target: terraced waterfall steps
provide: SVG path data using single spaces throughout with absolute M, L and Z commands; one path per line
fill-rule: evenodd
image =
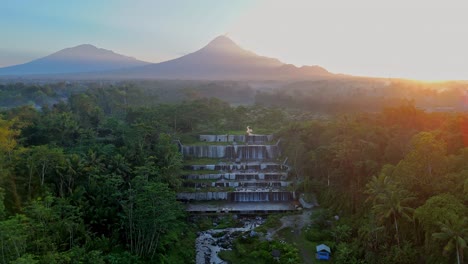
M 274 144 L 266 144 L 273 141 L 273 135 L 199 135 L 200 143 L 193 145 L 184 145 L 178 141 L 180 151 L 186 160 L 190 160 L 190 164 L 185 165 L 183 176 L 183 190 L 177 194 L 177 198 L 187 204 L 187 210 L 193 213 L 214 213 L 219 212 L 242 213 L 258 213 L 279 212 L 296 210 L 294 203 L 296 199 L 294 192 L 289 191 L 288 187 L 291 183 L 288 179 L 288 166 L 278 162 L 280 151 L 278 141 Z M 210 164 L 205 163 L 210 163 L 210 158 L 214 161 Z

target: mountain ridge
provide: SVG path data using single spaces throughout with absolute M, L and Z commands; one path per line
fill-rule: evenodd
M 297 79 L 322 77 L 326 76 L 330 77 L 334 75 L 323 68 L 319 66 L 305 66 L 299 68 L 291 64 L 285 64 L 277 59 L 258 55 L 242 48 L 229 38 L 225 36 L 218 36 L 203 47 L 196 51 L 172 60 L 156 63 L 134 68 L 127 71 L 118 71 L 119 77 L 149 79 L 155 78 L 178 79 L 203 79 L 226 80 L 248 80 L 289 79 Z
M 297 67 L 291 64 L 284 63 L 277 59 L 258 55 L 241 47 L 227 36 L 217 36 L 206 45 L 196 51 L 174 59 L 158 63 L 147 63 L 139 61 L 133 58 L 118 54 L 112 51 L 98 48 L 90 44 L 84 44 L 62 50 L 29 63 L 35 62 L 41 66 L 39 62 L 43 60 L 55 61 L 65 59 L 78 63 L 82 60 L 86 62 L 87 67 L 75 68 L 75 72 L 48 72 L 46 68 L 33 74 L 44 74 L 44 77 L 52 78 L 55 73 L 61 78 L 100 79 L 178 79 L 211 80 L 282 80 L 328 78 L 336 76 L 320 66 L 307 66 Z M 112 57 L 119 60 L 136 62 L 142 64 L 129 67 L 125 67 L 95 70 L 92 64 L 93 59 L 112 63 Z M 7 68 L 0 68 L 0 76 L 2 73 Z M 20 65 L 7 67 L 8 68 L 20 67 Z
M 107 49 L 99 48 L 90 44 L 83 44 L 72 47 L 63 49 L 41 58 L 36 59 L 26 63 L 0 68 L 0 75 L 22 75 L 49 74 L 58 74 L 75 73 L 90 72 L 105 71 L 142 66 L 148 64 L 148 62 L 141 61 L 131 57 L 119 54 Z

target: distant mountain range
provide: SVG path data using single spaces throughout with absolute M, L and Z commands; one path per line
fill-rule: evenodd
M 109 50 L 98 48 L 89 44 L 85 44 L 74 47 L 64 49 L 42 58 L 34 60 L 30 62 L 18 65 L 0 68 L 0 75 L 19 75 L 21 76 L 43 74 L 48 75 L 52 74 L 75 73 L 87 73 L 105 71 L 127 68 L 131 68 L 150 64 L 147 62 L 140 61 L 136 59 L 115 53 Z
M 159 63 L 148 63 L 87 44 L 65 49 L 45 57 L 24 64 L 0 68 L 0 75 L 7 76 L 19 76 L 27 78 L 29 76 L 49 78 L 108 79 L 185 79 L 228 80 L 275 80 L 328 78 L 335 76 L 320 66 L 309 66 L 297 67 L 293 65 L 283 63 L 277 59 L 260 56 L 252 52 L 243 49 L 226 36 L 218 36 L 202 49 L 179 58 Z

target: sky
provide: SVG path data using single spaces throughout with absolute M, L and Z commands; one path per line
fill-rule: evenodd
M 467 0 L 393 0 L 389 1 L 373 0 L 208 0 L 141 0 L 137 1 L 111 0 L 87 0 L 73 1 L 51 0 L 0 0 L 0 67 L 27 62 L 65 48 L 87 43 L 150 62 L 159 62 L 179 57 L 199 49 L 217 36 L 225 34 L 244 48 L 263 56 L 274 57 L 297 66 L 308 65 L 319 65 L 332 72 L 366 76 L 428 80 L 468 79 L 468 5 Z

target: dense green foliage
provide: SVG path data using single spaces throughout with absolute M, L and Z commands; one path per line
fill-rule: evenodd
M 257 264 L 279 263 L 284 264 L 300 263 L 300 258 L 298 252 L 298 250 L 291 245 L 280 241 L 269 241 L 261 240 L 257 237 L 250 237 L 246 236 L 238 239 L 234 245 L 234 251 L 221 251 L 220 255 L 222 258 L 230 263 Z M 279 252 L 277 257 L 271 253 L 276 251 Z
M 298 190 L 318 193 L 321 206 L 328 209 L 321 221 L 314 219 L 314 226 L 310 231 L 310 240 L 320 242 L 327 241 L 332 247 L 335 263 L 456 263 L 458 257 L 462 264 L 468 253 L 466 247 L 468 236 L 468 188 L 468 114 L 427 113 L 408 103 L 398 107 L 388 108 L 378 114 L 360 114 L 322 121 L 295 124 L 283 131 L 284 147 L 296 166 L 295 171 L 301 180 Z
M 4 85 L 0 87 L 0 105 L 6 108 L 0 114 L 0 263 L 189 263 L 194 261 L 194 226 L 190 224 L 174 193 L 182 186 L 180 178 L 182 158 L 174 141 L 193 142 L 199 133 L 239 133 L 248 125 L 268 131 L 283 129 L 280 134 L 283 153 L 299 181 L 295 188 L 301 193 L 316 193 L 324 210 L 315 214 L 314 225 L 305 231 L 304 237 L 313 242 L 325 242 L 332 246 L 334 263 L 453 263 L 467 259 L 468 219 L 468 115 L 461 113 L 427 113 L 410 103 L 382 109 L 375 105 L 375 113 L 355 113 L 343 116 L 322 115 L 316 120 L 309 112 L 285 107 L 306 107 L 307 96 L 288 97 L 288 102 L 272 102 L 278 98 L 257 94 L 257 101 L 265 105 L 279 105 L 285 109 L 272 108 L 259 105 L 234 107 L 223 101 L 195 93 L 190 89 L 176 89 L 189 100 L 170 104 L 161 98 L 161 91 L 129 84 L 83 85 L 61 83 L 50 85 Z M 298 263 L 298 254 L 295 246 L 251 238 L 242 238 L 236 242 L 234 251 L 223 253 L 227 259 L 236 260 L 242 259 L 238 253 L 247 254 L 257 262 L 271 263 L 274 248 L 286 253 L 281 263 Z M 328 114 L 345 111 L 354 112 L 365 109 L 366 101 L 356 100 L 357 104 L 348 108 L 337 100 L 331 108 L 317 105 L 308 109 Z M 217 87 L 208 83 L 197 83 L 205 94 Z M 451 102 L 457 91 L 452 93 L 439 92 Z M 382 98 L 381 104 L 402 101 Z M 278 218 L 271 218 L 267 225 L 277 223 Z M 252 93 L 247 86 L 241 91 Z M 295 100 L 302 97 L 302 105 Z
M 62 101 L 66 101 L 70 95 L 84 93 L 92 91 L 93 97 L 101 101 L 103 108 L 109 110 L 106 106 L 105 102 L 109 99 L 116 99 L 125 94 L 128 105 L 148 106 L 152 106 L 163 103 L 176 103 L 184 101 L 215 97 L 235 105 L 244 104 L 253 104 L 255 96 L 255 91 L 246 83 L 230 81 L 198 81 L 168 80 L 153 80 L 149 81 L 133 81 L 129 82 L 103 81 L 81 81 L 50 83 L 44 81 L 43 83 L 0 83 L 0 108 L 7 108 L 25 105 L 33 105 L 38 108 L 44 105 L 52 105 Z M 115 89 L 121 90 L 119 93 L 115 93 Z
M 43 105 L 50 105 L 67 98 L 72 92 L 71 85 L 64 82 L 56 83 L 42 85 L 38 85 L 34 84 L 30 85 L 22 83 L 14 83 L 0 84 L 0 108 L 7 108 L 30 104 L 39 107 Z M 76 86 L 74 90 L 75 92 L 84 91 L 83 87 Z
M 226 103 L 216 99 L 199 99 L 173 104 L 158 104 L 150 102 L 152 97 L 141 90 L 127 85 L 103 87 L 94 87 L 79 93 L 71 93 L 68 99 L 51 105 L 46 104 L 39 110 L 31 106 L 22 106 L 5 110 L 0 114 L 0 263 L 137 263 L 141 262 L 160 263 L 189 263 L 194 261 L 194 228 L 187 220 L 182 206 L 175 198 L 175 193 L 181 184 L 180 177 L 182 158 L 173 140 L 189 138 L 204 131 L 243 131 L 247 125 L 262 126 L 266 129 L 283 124 L 282 112 L 274 109 L 249 107 L 231 107 Z M 25 91 L 19 88 L 18 93 Z

